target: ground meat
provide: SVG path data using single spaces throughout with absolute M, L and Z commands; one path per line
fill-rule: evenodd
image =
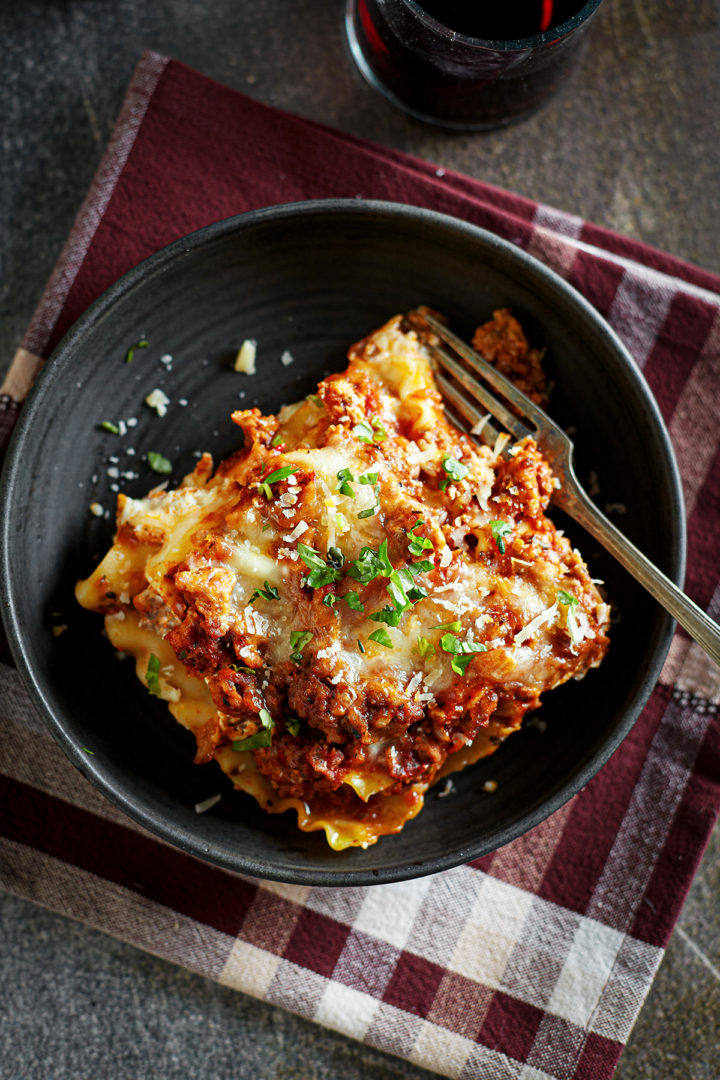
M 477 328 L 472 341 L 473 347 L 486 359 L 492 363 L 524 393 L 544 409 L 548 404 L 548 389 L 542 362 L 543 354 L 541 350 L 531 348 L 519 323 L 508 309 L 499 309 L 493 313 L 493 319 Z

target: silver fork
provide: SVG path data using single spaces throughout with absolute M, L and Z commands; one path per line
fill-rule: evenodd
M 465 392 L 437 370 L 436 380 L 444 397 L 473 428 L 483 425 L 489 412 L 516 440 L 532 435 L 562 486 L 553 494 L 552 501 L 582 526 L 614 556 L 623 566 L 677 621 L 716 663 L 720 664 L 720 627 L 692 601 L 609 521 L 596 507 L 577 480 L 572 464 L 573 444 L 564 431 L 498 370 L 423 308 L 409 313 L 410 322 L 429 329 L 465 361 L 466 367 L 446 351 L 430 342 L 426 342 L 436 363 L 452 376 Z M 519 411 L 528 423 L 524 422 L 468 371 L 468 367 L 489 384 Z M 495 438 L 497 430 L 485 421 L 482 431 L 485 439 L 490 431 Z M 481 403 L 486 412 L 480 412 L 466 394 Z

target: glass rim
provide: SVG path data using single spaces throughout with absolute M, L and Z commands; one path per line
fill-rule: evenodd
M 402 0 L 406 7 L 427 26 L 444 38 L 472 46 L 485 47 L 508 52 L 517 51 L 548 44 L 567 36 L 571 32 L 580 27 L 597 9 L 604 0 L 587 0 L 576 14 L 562 23 L 538 34 L 522 38 L 510 38 L 486 39 L 460 33 L 452 30 L 433 16 L 427 13 L 419 0 Z

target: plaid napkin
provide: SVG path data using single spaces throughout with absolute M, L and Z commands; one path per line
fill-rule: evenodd
M 447 1076 L 491 1080 L 599 1080 L 610 1078 L 655 974 L 720 805 L 720 673 L 685 635 L 677 633 L 658 685 L 644 713 L 618 752 L 584 790 L 531 833 L 470 865 L 408 883 L 336 890 L 299 887 L 246 879 L 195 860 L 144 832 L 86 784 L 43 729 L 12 666 L 0 668 L 0 877 L 5 888 L 191 969 Z M 151 52 L 136 69 L 112 140 L 2 390 L 0 418 L 7 433 L 42 359 L 93 299 L 140 259 L 189 231 L 230 214 L 278 202 L 329 196 L 382 198 L 435 208 L 483 226 L 533 253 L 578 287 L 613 325 L 645 372 L 671 432 L 686 488 L 690 552 L 686 590 L 717 619 L 720 613 L 717 537 L 720 533 L 720 430 L 715 413 L 720 381 L 720 280 L 683 262 L 526 199 L 266 107 Z

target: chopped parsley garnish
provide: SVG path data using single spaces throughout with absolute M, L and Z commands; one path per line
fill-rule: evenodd
M 451 654 L 451 667 L 454 672 L 464 676 L 468 666 L 475 654 L 487 651 L 487 647 L 480 643 L 461 641 L 453 634 L 448 633 L 441 636 L 440 643 L 442 650 Z
M 307 631 L 293 630 L 290 634 L 290 645 L 292 650 L 290 657 L 294 662 L 298 664 L 302 662 L 302 650 L 310 641 L 314 636 L 313 632 Z
M 364 604 L 360 601 L 358 592 L 351 591 L 340 597 L 345 600 L 349 607 L 353 610 L 364 612 Z
M 103 421 L 100 425 L 101 428 L 116 435 L 120 435 L 120 428 L 115 424 L 111 422 L 107 421 Z
M 442 467 L 447 475 L 440 483 L 440 490 L 445 491 L 451 481 L 460 481 L 469 473 L 469 467 L 463 464 L 446 453 L 442 459 Z
M 457 620 L 443 624 L 439 624 L 431 628 L 447 631 L 457 632 L 461 631 L 462 627 L 461 621 Z
M 172 464 L 169 459 L 157 452 L 149 451 L 146 456 L 150 468 L 157 473 L 167 475 L 172 473 Z
M 271 746 L 272 740 L 272 732 L 274 728 L 274 721 L 267 709 L 263 708 L 259 710 L 259 718 L 263 729 L 242 740 L 235 740 L 232 744 L 233 751 L 247 751 Z
M 302 723 L 300 719 L 295 717 L 285 717 L 285 727 L 289 734 L 296 738 L 299 735 Z
M 298 543 L 297 550 L 304 563 L 311 571 L 306 580 L 309 587 L 317 588 L 330 583 L 341 577 L 341 568 L 344 563 L 344 557 L 338 548 L 330 548 L 328 554 L 328 564 L 321 558 L 316 550 L 302 543 Z
M 279 433 L 272 438 L 270 445 L 272 447 L 276 447 L 282 444 L 285 440 L 285 436 Z
M 126 354 L 125 361 L 126 363 L 130 363 L 134 357 L 134 353 L 137 348 L 145 348 L 149 346 L 149 340 L 141 339 L 129 348 Z
M 379 629 L 373 632 L 368 636 L 370 640 L 377 642 L 387 648 L 394 648 L 393 643 L 387 631 L 384 627 L 380 627 Z
M 359 441 L 368 444 L 379 443 L 383 441 L 387 438 L 387 433 L 383 426 L 375 419 L 370 421 L 362 421 L 355 425 L 353 429 L 353 434 L 357 437 Z
M 269 585 L 267 579 L 264 583 L 264 589 L 259 587 L 255 589 L 249 601 L 252 604 L 255 600 L 260 598 L 268 600 L 279 600 L 279 591 L 274 587 Z
M 258 488 L 263 491 L 267 499 L 271 499 L 274 496 L 270 485 L 276 482 L 286 479 L 292 474 L 300 470 L 300 466 L 285 466 L 272 472 L 267 476 L 258 484 Z
M 417 642 L 418 649 L 422 658 L 435 653 L 435 649 L 431 642 L 426 638 L 418 635 Z
M 162 697 L 161 687 L 159 682 L 160 662 L 159 658 L 152 653 L 149 658 L 146 673 L 146 682 L 147 688 L 150 694 L 157 697 Z
M 564 590 L 558 590 L 557 598 L 561 604 L 571 607 L 576 607 L 579 601 L 574 595 Z
M 363 584 L 367 584 L 379 576 L 390 577 L 394 570 L 387 554 L 388 541 L 384 540 L 380 545 L 377 551 L 368 546 L 362 548 L 359 558 L 353 562 L 347 572 L 349 576 Z

